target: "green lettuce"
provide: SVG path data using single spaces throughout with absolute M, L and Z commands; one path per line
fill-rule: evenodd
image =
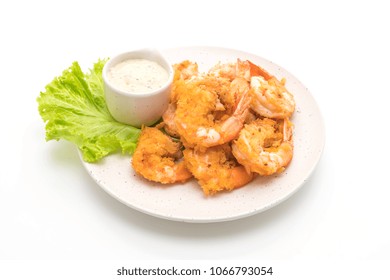
M 54 80 L 45 87 L 45 91 L 40 93 L 37 99 L 39 112 L 43 120 L 46 124 L 46 141 L 63 139 L 74 143 L 81 151 L 84 160 L 88 162 L 96 162 L 105 156 L 112 153 L 117 152 L 132 154 L 135 149 L 140 132 L 140 129 L 124 124 L 118 122 L 113 118 L 109 112 L 105 102 L 103 81 L 102 76 L 102 69 L 107 60 L 106 59 L 97 61 L 88 73 L 84 73 L 76 61 L 58 77 L 54 78 Z

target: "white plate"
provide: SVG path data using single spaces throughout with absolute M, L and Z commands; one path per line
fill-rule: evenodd
M 130 166 L 131 157 L 118 154 L 110 155 L 98 163 L 91 164 L 83 161 L 85 167 L 92 178 L 109 194 L 129 207 L 154 216 L 171 220 L 200 223 L 228 221 L 245 217 L 262 212 L 284 201 L 297 191 L 306 181 L 316 166 L 322 153 L 325 141 L 324 124 L 317 104 L 305 86 L 283 68 L 265 59 L 253 54 L 231 49 L 211 47 L 187 47 L 161 51 L 172 64 L 187 59 L 197 62 L 201 71 L 205 71 L 218 62 L 233 62 L 238 58 L 247 59 L 261 66 L 279 78 L 285 77 L 287 81 L 286 87 L 294 94 L 297 106 L 292 120 L 295 124 L 294 139 L 294 157 L 291 163 L 285 171 L 278 175 L 267 177 L 258 177 L 252 182 L 243 188 L 209 197 L 205 197 L 197 182 L 193 180 L 185 184 L 165 185 L 150 182 L 136 175 Z

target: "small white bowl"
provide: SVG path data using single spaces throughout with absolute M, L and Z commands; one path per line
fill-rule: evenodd
M 167 108 L 169 103 L 169 97 L 173 80 L 174 72 L 170 63 L 155 49 L 142 49 L 128 52 L 117 55 L 108 60 L 103 69 L 102 73 L 104 84 L 105 95 L 107 106 L 113 118 L 122 123 L 128 124 L 138 128 L 144 125 L 148 126 L 153 124 L 160 119 Z M 139 93 L 134 93 L 128 92 L 113 85 L 108 76 L 108 71 L 117 64 L 129 59 L 144 59 L 156 62 L 168 72 L 168 80 L 159 88 L 147 92 Z

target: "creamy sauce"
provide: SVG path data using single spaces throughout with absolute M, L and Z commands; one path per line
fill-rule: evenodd
M 156 62 L 145 59 L 130 59 L 119 63 L 109 69 L 107 76 L 109 80 L 115 87 L 127 92 L 132 93 L 140 93 L 140 94 L 152 91 L 157 89 L 163 86 L 167 82 L 169 75 L 167 71 L 161 66 Z

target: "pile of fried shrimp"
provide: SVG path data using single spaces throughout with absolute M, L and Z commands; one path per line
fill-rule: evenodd
M 168 108 L 162 117 L 162 122 L 152 127 L 143 127 L 132 160 L 132 166 L 137 173 L 148 180 L 164 184 L 181 183 L 195 177 L 206 196 L 242 187 L 250 182 L 257 176 L 267 176 L 282 172 L 293 158 L 293 125 L 290 119 L 295 110 L 294 96 L 285 88 L 285 79 L 278 79 L 259 66 L 249 61 L 238 59 L 234 62 L 218 63 L 206 72 L 199 72 L 197 63 L 186 60 L 174 65 L 175 74 Z

